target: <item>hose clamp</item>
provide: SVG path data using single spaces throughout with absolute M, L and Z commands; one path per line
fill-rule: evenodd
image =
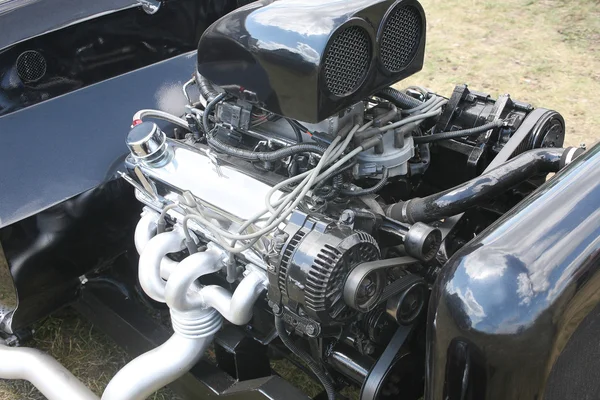
M 411 223 L 413 222 L 409 220 L 408 211 L 408 206 L 410 202 L 410 199 L 402 204 L 401 213 L 402 222 L 407 222 Z

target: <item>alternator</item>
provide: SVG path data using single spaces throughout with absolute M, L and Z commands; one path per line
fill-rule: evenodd
M 329 328 L 341 325 L 356 313 L 343 302 L 343 287 L 347 275 L 358 264 L 379 259 L 380 255 L 379 247 L 373 237 L 366 233 L 354 230 L 347 226 L 332 220 L 308 215 L 297 211 L 292 216 L 285 229 L 286 241 L 281 251 L 281 256 L 278 263 L 270 269 L 270 278 L 269 297 L 275 312 L 283 314 L 284 320 L 294 326 L 296 330 L 311 336 L 316 336 L 339 330 Z

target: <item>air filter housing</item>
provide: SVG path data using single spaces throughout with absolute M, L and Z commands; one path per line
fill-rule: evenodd
M 337 0 L 333 1 L 313 0 L 263 0 L 240 8 L 218 20 L 205 31 L 198 45 L 198 72 L 213 83 L 235 96 L 255 103 L 259 106 L 277 114 L 305 122 L 319 122 L 352 105 L 377 91 L 419 71 L 423 64 L 425 41 L 425 17 L 421 5 L 415 0 Z

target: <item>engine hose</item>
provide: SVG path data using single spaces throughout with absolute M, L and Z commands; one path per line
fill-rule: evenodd
M 327 394 L 328 400 L 335 400 L 336 394 L 333 383 L 326 374 L 318 363 L 307 353 L 295 345 L 289 336 L 285 328 L 283 320 L 279 316 L 275 316 L 275 324 L 276 330 L 281 340 L 286 347 L 306 364 L 314 375 L 317 377 L 323 386 Z
M 322 155 L 325 151 L 325 149 L 317 145 L 311 144 L 299 144 L 286 147 L 270 152 L 256 152 L 237 148 L 224 143 L 213 137 L 208 139 L 208 144 L 217 150 L 228 155 L 251 161 L 275 161 L 301 153 L 314 153 Z
M 212 111 L 218 102 L 220 102 L 226 95 L 225 93 L 221 93 L 212 99 L 207 105 L 202 116 L 203 129 L 207 135 L 211 130 L 209 124 L 209 116 Z
M 544 148 L 531 150 L 521 154 L 491 170 L 462 184 L 441 192 L 422 198 L 416 198 L 403 202 L 399 202 L 388 207 L 386 211 L 387 216 L 399 221 L 413 224 L 417 222 L 431 222 L 462 213 L 468 209 L 502 194 L 513 187 L 536 175 L 559 171 L 562 166 L 561 158 L 566 150 L 561 148 Z
M 382 178 L 373 186 L 369 188 L 362 188 L 355 190 L 344 189 L 340 189 L 340 194 L 350 197 L 358 197 L 375 193 L 377 192 L 385 186 L 388 180 L 389 172 L 388 168 L 384 167 L 382 173 Z
M 422 102 L 400 91 L 390 87 L 387 87 L 377 92 L 375 95 L 394 104 L 398 107 L 405 110 L 411 109 L 420 106 Z
M 497 120 L 492 122 L 476 127 L 461 130 L 439 133 L 431 135 L 426 136 L 414 137 L 414 143 L 417 144 L 429 143 L 439 141 L 452 139 L 456 138 L 465 137 L 484 132 L 488 130 L 500 127 L 504 124 L 504 120 Z
M 210 103 L 215 97 L 219 95 L 219 93 L 211 82 L 196 71 L 196 81 L 201 95 L 205 98 L 207 103 Z

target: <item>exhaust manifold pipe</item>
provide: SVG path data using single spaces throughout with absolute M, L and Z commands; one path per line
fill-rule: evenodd
M 22 379 L 31 382 L 47 399 L 52 400 L 72 399 L 81 400 L 98 400 L 97 396 L 55 359 L 49 355 L 39 350 L 31 348 L 15 348 L 7 346 L 0 339 L 0 378 L 5 379 Z
M 145 213 L 138 224 L 135 237 L 136 247 L 141 250 L 138 273 L 141 286 L 148 296 L 169 306 L 173 328 L 175 332 L 169 340 L 157 348 L 139 356 L 119 371 L 109 384 L 101 400 L 140 400 L 186 373 L 199 360 L 221 326 L 223 317 L 234 324 L 246 324 L 252 318 L 252 308 L 257 299 L 267 286 L 268 279 L 265 273 L 257 267 L 248 267 L 244 277 L 233 294 L 218 286 L 199 286 L 196 282 L 199 277 L 221 270 L 225 264 L 225 253 L 211 243 L 206 251 L 192 254 L 176 265 L 166 254 L 184 250 L 184 234 L 177 225 L 171 232 L 161 233 L 147 240 L 153 233 L 157 215 Z
M 268 279 L 264 271 L 257 267 L 251 265 L 247 267 L 244 277 L 232 295 L 228 290 L 216 285 L 203 286 L 198 290 L 189 290 L 197 279 L 204 275 L 214 272 L 220 268 L 215 268 L 215 261 L 221 256 L 219 251 L 209 249 L 203 252 L 192 254 L 181 262 L 177 269 L 171 274 L 165 287 L 165 294 L 166 302 L 172 313 L 185 313 L 197 309 L 214 308 L 226 319 L 233 324 L 240 325 L 247 324 L 252 317 L 252 309 L 259 296 L 267 287 Z
M 214 335 L 221 327 L 222 319 L 216 310 L 207 310 L 196 314 L 193 321 L 194 327 L 193 331 L 185 333 L 178 329 L 167 341 L 160 346 L 139 356 L 130 362 L 117 373 L 109 383 L 102 396 L 102 400 L 143 400 L 156 391 L 174 381 L 189 371 L 200 359 L 213 340 Z
M 223 317 L 234 324 L 241 325 L 248 323 L 252 317 L 252 309 L 260 294 L 267 288 L 268 280 L 266 273 L 258 267 L 251 265 L 247 266 L 243 278 L 233 294 L 217 285 L 201 286 L 196 282 L 199 277 L 221 270 L 225 264 L 225 253 L 211 243 L 206 251 L 190 255 L 178 264 L 166 256 L 184 249 L 184 234 L 177 225 L 174 230 L 156 235 L 157 213 L 145 210 L 135 230 L 135 244 L 140 256 L 138 275 L 143 291 L 153 299 L 167 304 L 170 310 L 174 333 L 166 342 L 156 348 L 137 357 L 120 370 L 109 383 L 102 396 L 101 400 L 141 400 L 185 374 L 198 362 L 222 325 Z M 0 342 L 0 356 L 3 360 L 0 370 L 0 378 L 11 379 L 24 379 L 30 381 L 49 399 L 98 400 L 97 396 L 52 357 L 38 350 L 27 348 L 11 348 Z

